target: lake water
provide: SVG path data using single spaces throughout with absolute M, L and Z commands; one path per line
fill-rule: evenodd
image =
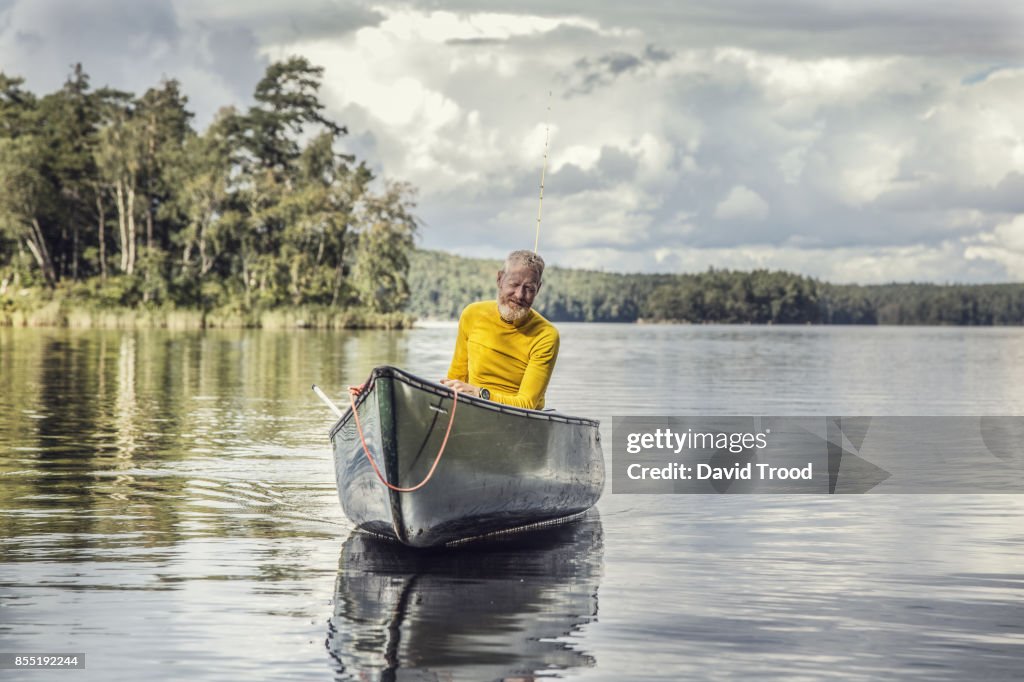
M 590 680 L 782 678 L 1019 679 L 1024 653 L 1024 501 L 1021 495 L 619 495 L 606 490 L 595 514 L 551 534 L 483 551 L 417 554 L 354 534 L 337 501 L 327 432 L 334 420 L 308 388 L 315 381 L 339 400 L 377 364 L 395 364 L 428 378 L 442 377 L 450 357 L 455 327 L 441 325 L 404 332 L 216 331 L 203 333 L 0 329 L 0 652 L 83 652 L 87 669 L 57 672 L 3 671 L 2 679 L 399 680 L 468 680 L 556 678 Z M 601 419 L 605 444 L 616 415 L 1024 415 L 1024 329 L 660 326 L 566 325 L 548 403 L 566 412 Z

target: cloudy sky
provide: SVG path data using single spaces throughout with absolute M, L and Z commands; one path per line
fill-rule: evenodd
M 991 282 L 1024 280 L 1024 2 L 1012 0 L 723 0 L 717 2 L 576 0 L 497 2 L 446 0 L 406 4 L 317 0 L 181 1 L 101 0 L 0 0 L 0 69 L 25 78 L 37 94 L 59 88 L 74 62 L 82 61 L 95 86 L 106 84 L 140 93 L 166 76 L 180 79 L 201 128 L 221 105 L 249 106 L 252 89 L 270 61 L 298 53 L 326 68 L 323 96 L 331 114 L 352 132 L 344 143 L 384 176 L 417 186 L 422 246 L 466 255 L 496 257 L 513 248 L 533 248 L 546 128 L 551 136 L 539 249 L 552 263 L 617 271 L 678 272 L 722 268 L 781 268 L 839 282 L 931 281 Z

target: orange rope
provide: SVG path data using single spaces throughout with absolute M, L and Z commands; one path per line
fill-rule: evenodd
M 449 423 L 442 443 L 438 453 L 427 475 L 420 483 L 412 487 L 402 488 L 391 484 L 385 479 L 370 453 L 363 432 L 359 419 L 354 398 L 364 389 L 365 384 L 358 386 L 349 386 L 351 407 L 364 452 L 379 480 L 388 488 L 397 492 L 413 492 L 424 486 L 431 478 L 444 452 L 453 423 L 456 409 L 458 392 L 453 388 L 453 401 Z

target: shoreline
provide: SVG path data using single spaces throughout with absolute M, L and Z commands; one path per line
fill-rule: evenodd
M 54 300 L 40 306 L 28 308 L 13 308 L 0 299 L 0 327 L 37 327 L 93 329 L 173 329 L 180 330 L 225 329 L 375 329 L 395 330 L 411 328 L 416 320 L 414 316 L 404 313 L 378 313 L 360 308 L 337 309 L 326 306 L 302 306 L 293 308 L 246 311 L 219 309 L 208 310 L 165 308 L 92 307 L 65 300 Z
M 7 296 L 0 298 L 0 328 L 14 327 L 98 329 L 163 329 L 186 330 L 221 329 L 305 329 L 328 330 L 361 329 L 406 330 L 414 327 L 449 326 L 457 323 L 457 318 L 444 319 L 428 316 L 421 317 L 405 312 L 381 313 L 358 307 L 340 308 L 323 305 L 311 305 L 245 310 L 234 307 L 224 307 L 205 310 L 191 308 L 104 306 L 88 300 L 63 298 L 20 300 Z M 1019 328 L 1021 324 L 960 324 L 948 323 L 932 324 L 860 322 L 843 323 L 803 322 L 784 323 L 741 321 L 734 322 L 673 320 L 648 318 L 639 318 L 633 321 L 601 322 L 594 323 L 652 326 L 695 326 L 718 325 L 744 327 L 754 326 L 769 327 L 942 327 Z M 556 324 L 568 321 L 553 319 Z

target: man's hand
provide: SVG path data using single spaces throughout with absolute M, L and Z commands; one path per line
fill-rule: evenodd
M 440 383 L 458 392 L 476 397 L 480 397 L 480 388 L 459 380 L 444 378 L 439 381 Z

